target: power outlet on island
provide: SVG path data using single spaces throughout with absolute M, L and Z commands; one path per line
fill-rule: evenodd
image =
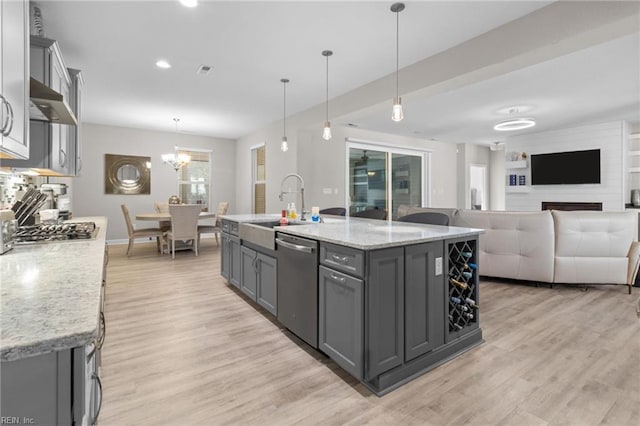
M 443 258 L 441 257 L 437 257 L 435 260 L 435 275 L 437 276 L 442 275 L 443 271 Z

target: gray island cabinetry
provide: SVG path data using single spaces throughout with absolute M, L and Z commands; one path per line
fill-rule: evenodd
M 74 222 L 91 221 L 97 224 L 97 236 L 93 239 L 19 246 L 0 257 L 0 271 L 2 279 L 2 291 L 0 321 L 3 325 L 0 342 L 1 369 L 0 414 L 4 423 L 25 424 L 88 425 L 96 424 L 102 400 L 102 386 L 100 380 L 100 355 L 106 332 L 104 305 L 108 254 L 105 243 L 106 219 L 101 217 L 74 218 Z
M 299 286 L 317 286 L 317 305 L 318 349 L 327 355 L 346 371 L 361 381 L 377 395 L 382 395 L 447 361 L 482 342 L 482 332 L 479 326 L 477 239 L 482 230 L 347 218 L 331 220 L 327 223 L 279 227 L 274 227 L 274 234 L 280 238 L 287 235 L 316 241 L 319 247 L 317 273 L 317 282 L 298 281 Z M 242 273 L 240 288 L 255 301 L 258 290 L 256 260 L 261 254 L 240 238 Z M 222 253 L 223 264 L 231 255 Z M 239 216 L 225 216 L 231 221 Z M 284 262 L 277 268 L 288 268 Z M 279 251 L 276 243 L 274 258 Z

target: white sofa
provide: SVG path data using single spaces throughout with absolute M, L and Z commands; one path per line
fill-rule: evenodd
M 454 226 L 480 228 L 486 230 L 479 238 L 479 253 L 480 273 L 484 276 L 552 283 L 595 284 L 626 284 L 630 292 L 640 265 L 640 244 L 637 240 L 637 214 L 632 212 L 557 211 L 523 212 L 488 211 L 422 208 L 415 207 L 408 208 L 399 209 L 399 215 L 425 211 L 448 213 Z

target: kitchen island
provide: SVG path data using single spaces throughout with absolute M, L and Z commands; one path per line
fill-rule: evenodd
M 1 296 L 0 303 L 0 354 L 2 374 L 1 383 L 1 417 L 11 419 L 17 418 L 23 423 L 32 420 L 34 424 L 93 424 L 98 414 L 102 396 L 99 376 L 100 348 L 104 340 L 104 289 L 108 256 L 105 243 L 107 220 L 103 217 L 74 218 L 73 222 L 95 222 L 96 228 L 92 239 L 59 241 L 18 245 L 0 257 Z
M 228 215 L 223 217 L 222 274 L 227 280 L 277 317 L 278 321 L 303 340 L 324 353 L 379 396 L 384 394 L 481 343 L 483 335 L 479 325 L 478 242 L 479 229 L 452 227 L 351 218 L 331 218 L 324 222 L 271 227 L 275 243 L 272 248 L 245 237 L 253 235 L 245 229 L 273 225 L 278 215 Z

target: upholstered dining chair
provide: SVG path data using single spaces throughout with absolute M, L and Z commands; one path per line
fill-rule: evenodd
M 225 201 L 218 203 L 218 208 L 216 212 L 214 225 L 198 225 L 198 246 L 200 242 L 200 238 L 201 234 L 212 233 L 215 235 L 216 243 L 219 247 L 219 235 L 221 232 L 221 216 L 226 214 L 228 210 L 229 203 Z
M 350 214 L 351 217 L 366 218 L 383 220 L 387 220 L 387 214 L 386 210 L 382 209 L 373 208 Z
M 154 202 L 154 208 L 157 213 L 169 213 L 169 204 L 167 203 L 162 203 Z M 167 231 L 171 228 L 171 222 L 169 221 L 159 221 L 159 228 L 166 232 Z
M 128 235 L 128 246 L 126 254 L 129 256 L 132 250 L 135 239 L 138 238 L 155 237 L 156 239 L 158 249 L 162 254 L 164 251 L 164 242 L 163 231 L 159 228 L 152 228 L 134 229 L 131 219 L 129 211 L 126 205 L 122 203 L 121 207 L 126 223 Z
M 170 249 L 172 254 L 172 258 L 175 258 L 175 246 L 176 240 L 191 241 L 191 247 L 195 252 L 198 257 L 198 223 L 199 215 L 203 207 L 199 204 L 191 204 L 189 205 L 169 205 L 169 210 L 171 217 L 171 229 L 166 232 L 167 242 L 171 241 Z
M 398 218 L 398 221 L 402 222 L 406 222 L 427 224 L 449 226 L 449 218 L 446 214 L 437 212 L 420 212 L 416 213 L 407 215 Z

